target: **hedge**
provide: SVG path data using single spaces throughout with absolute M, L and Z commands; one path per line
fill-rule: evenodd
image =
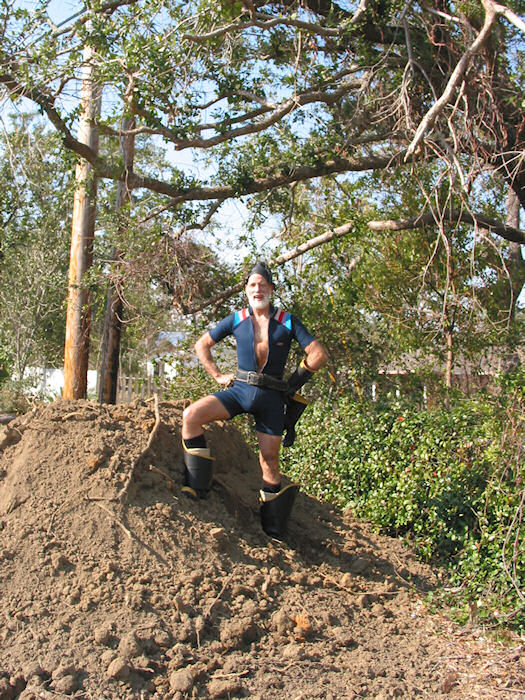
M 294 446 L 283 453 L 284 470 L 299 482 L 308 493 L 327 500 L 343 509 L 350 508 L 354 515 L 375 524 L 381 532 L 409 539 L 422 557 L 447 569 L 450 585 L 461 590 L 461 610 L 469 611 L 476 606 L 480 619 L 507 624 L 519 629 L 525 628 L 525 525 L 522 521 L 525 498 L 523 439 L 525 424 L 525 377 L 523 371 L 502 380 L 498 396 L 481 396 L 474 399 L 456 399 L 450 406 L 425 410 L 393 399 L 382 403 L 354 400 L 346 396 L 318 401 L 308 408 L 298 425 L 298 437 Z

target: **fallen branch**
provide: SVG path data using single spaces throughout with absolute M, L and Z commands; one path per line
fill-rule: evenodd
M 219 600 L 223 594 L 232 579 L 234 574 L 231 573 L 217 595 L 211 603 L 206 611 L 203 616 L 204 622 L 208 618 L 212 610 L 215 605 Z
M 158 552 L 152 547 L 145 542 L 142 541 L 137 535 L 133 533 L 127 528 L 123 524 L 114 513 L 101 503 L 99 501 L 100 499 L 86 497 L 85 500 L 89 502 L 93 502 L 100 508 L 106 512 L 131 540 L 136 542 L 153 555 L 164 565 L 171 569 L 171 564 Z M 114 501 L 117 499 L 113 498 L 114 499 L 105 499 L 110 501 Z
M 158 395 L 154 393 L 154 397 L 148 401 L 154 400 L 154 409 L 156 420 L 148 438 L 147 443 L 145 447 L 134 461 L 124 484 L 119 492 L 114 497 L 96 496 L 90 496 L 86 497 L 86 501 L 99 502 L 99 501 L 112 502 L 121 501 L 123 497 L 127 492 L 137 466 L 140 461 L 146 454 L 150 448 L 158 430 L 160 423 L 160 415 L 158 403 Z
M 167 480 L 169 484 L 175 488 L 178 488 L 179 486 L 167 473 L 157 467 L 153 466 L 155 465 L 149 465 L 149 470 L 159 474 Z
M 245 669 L 245 670 L 235 673 L 221 673 L 215 674 L 212 676 L 212 680 L 225 679 L 230 678 L 243 677 L 249 674 L 250 673 L 250 669 Z
M 77 411 L 66 414 L 60 418 L 61 421 L 65 421 L 75 417 L 83 417 L 84 413 Z
M 320 575 L 324 582 L 332 585 L 339 590 L 343 591 L 353 596 L 357 595 L 384 596 L 396 595 L 400 592 L 397 590 L 392 591 L 378 590 L 366 590 L 349 588 L 341 584 L 332 576 L 320 572 Z
M 62 509 L 70 504 L 72 498 L 77 494 L 82 491 L 84 487 L 82 486 L 74 491 L 72 495 L 58 506 L 51 515 L 46 533 L 48 535 L 50 534 L 54 519 L 56 516 Z

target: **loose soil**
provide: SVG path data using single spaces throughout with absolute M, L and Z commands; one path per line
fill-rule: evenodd
M 116 406 L 60 401 L 11 420 L 0 437 L 0 700 L 152 698 L 237 698 L 302 700 L 368 698 L 516 698 L 525 696 L 525 645 L 518 638 L 503 646 L 487 638 L 474 624 L 461 628 L 425 605 L 427 592 L 440 586 L 440 578 L 397 540 L 377 535 L 365 524 L 301 493 L 296 501 L 286 542 L 272 541 L 261 532 L 257 502 L 260 474 L 256 456 L 232 423 L 211 425 L 207 433 L 215 458 L 215 482 L 208 500 L 193 502 L 179 492 L 183 471 L 180 435 L 182 403 L 150 401 Z

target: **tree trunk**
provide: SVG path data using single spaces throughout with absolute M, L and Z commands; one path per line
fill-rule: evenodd
M 98 398 L 99 403 L 115 404 L 117 396 L 118 376 L 123 307 L 121 297 L 110 282 L 107 293 L 106 304 L 100 373 L 99 393 Z
M 122 326 L 123 308 L 122 298 L 114 284 L 110 280 L 107 293 L 100 373 L 99 393 L 98 398 L 100 403 L 116 404 L 117 395 L 118 375 Z M 135 128 L 135 118 L 126 116 L 122 121 L 122 127 L 121 148 L 126 174 L 131 173 L 133 168 L 135 136 L 125 133 Z M 117 214 L 126 203 L 131 201 L 131 191 L 128 187 L 126 180 L 118 182 L 115 206 Z M 118 261 L 120 255 L 119 251 L 114 251 L 113 258 Z
M 90 311 L 89 289 L 84 285 L 84 276 L 92 263 L 96 205 L 96 179 L 93 174 L 93 168 L 88 162 L 81 160 L 76 167 L 76 187 L 73 210 L 67 308 L 64 369 L 64 384 L 63 397 L 67 399 L 76 399 L 85 397 L 87 390 L 87 377 L 89 353 Z M 84 49 L 84 63 L 82 75 L 82 110 L 79 123 L 78 139 L 98 153 L 98 130 L 96 120 L 100 113 L 101 101 L 101 91 L 93 79 L 92 50 L 89 46 Z
M 447 390 L 452 387 L 452 375 L 454 359 L 453 334 L 451 326 L 447 324 L 445 327 L 446 353 L 445 383 Z
M 454 339 L 456 316 L 456 309 L 454 303 L 447 303 L 443 311 L 443 329 L 445 344 L 445 385 L 447 393 L 446 400 L 446 404 L 448 407 L 448 399 L 452 383 L 453 371 L 455 359 L 455 337 Z M 452 271 L 450 273 L 452 277 Z
M 509 305 L 511 317 L 514 318 L 517 300 L 523 289 L 525 282 L 525 261 L 523 258 L 521 250 L 521 244 L 509 242 L 509 268 L 511 292 L 512 296 Z M 509 188 L 507 199 L 507 214 L 506 223 L 511 226 L 519 229 L 520 219 L 520 211 L 521 205 L 518 197 L 515 191 Z

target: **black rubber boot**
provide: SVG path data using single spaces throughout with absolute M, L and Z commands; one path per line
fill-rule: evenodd
M 209 448 L 187 448 L 184 445 L 185 482 L 182 488 L 182 492 L 194 499 L 203 499 L 208 497 L 211 486 L 213 475 L 213 457 L 211 457 Z
M 295 498 L 299 490 L 298 486 L 294 484 L 290 484 L 282 489 L 276 494 L 269 493 L 265 491 L 260 490 L 260 507 L 261 523 L 263 531 L 269 536 L 280 540 L 285 536 L 289 517 L 292 510 Z

